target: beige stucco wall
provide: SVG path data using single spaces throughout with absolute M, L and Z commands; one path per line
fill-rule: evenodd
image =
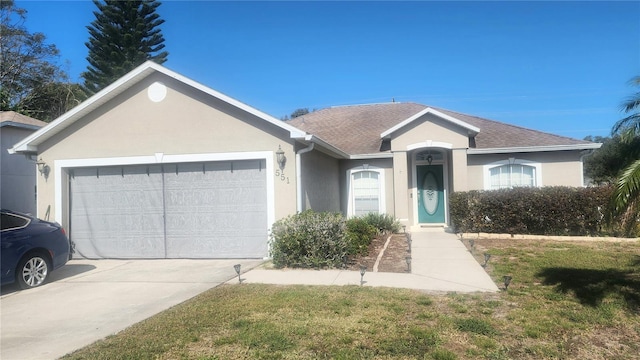
M 276 220 L 296 211 L 296 188 L 295 165 L 294 141 L 290 139 L 288 132 L 237 108 L 160 74 L 156 74 L 122 93 L 39 146 L 39 157 L 52 166 L 52 173 L 46 181 L 39 177 L 38 213 L 41 217 L 51 204 L 51 218 L 60 210 L 54 207 L 55 200 L 54 185 L 56 175 L 53 170 L 56 160 L 68 159 L 105 158 L 140 156 L 152 156 L 158 152 L 166 155 L 269 151 L 273 152 L 273 165 L 277 168 L 275 152 L 280 146 L 289 160 L 286 165 L 287 181 L 274 180 L 275 216 Z M 147 95 L 147 86 L 158 80 L 167 86 L 167 97 L 159 103 L 152 102 Z
M 301 176 L 303 207 L 301 210 L 312 209 L 316 211 L 340 212 L 340 200 L 339 161 L 317 150 L 301 154 Z
M 578 187 L 583 186 L 581 154 L 577 151 L 562 151 L 529 153 L 507 154 L 473 155 L 468 155 L 468 190 L 480 190 L 484 189 L 484 166 L 495 162 L 508 160 L 510 158 L 532 161 L 541 163 L 542 186 L 567 186 Z

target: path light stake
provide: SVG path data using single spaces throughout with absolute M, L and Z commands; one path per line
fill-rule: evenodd
M 469 242 L 469 244 L 471 251 L 474 249 L 475 241 L 472 239 L 470 239 Z
M 361 265 L 360 267 L 360 271 L 361 279 L 360 285 L 363 286 L 364 283 L 363 278 L 367 268 L 365 265 Z
M 505 287 L 505 291 L 509 290 L 508 289 L 508 287 L 512 279 L 512 276 L 506 275 L 503 278 Z
M 238 276 L 239 283 L 241 283 L 240 273 L 241 269 L 241 264 L 236 264 L 235 266 L 234 264 L 234 269 L 236 272 Z
M 491 254 L 485 253 L 484 255 L 484 259 L 485 261 L 483 267 L 486 267 L 491 257 Z
M 406 256 L 406 261 L 408 268 L 408 273 L 411 273 L 411 258 L 409 255 L 407 258 Z
M 406 233 L 406 225 L 402 225 L 403 231 L 403 233 Z

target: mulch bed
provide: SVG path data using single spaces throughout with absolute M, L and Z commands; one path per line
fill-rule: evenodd
M 373 272 L 373 267 L 389 236 L 392 237 L 378 265 L 378 272 L 404 273 L 408 273 L 408 266 L 406 260 L 407 256 L 411 256 L 410 249 L 407 239 L 406 234 L 392 234 L 379 236 L 373 239 L 369 247 L 368 253 L 350 260 L 347 269 L 359 272 L 361 264 L 367 266 L 367 272 Z

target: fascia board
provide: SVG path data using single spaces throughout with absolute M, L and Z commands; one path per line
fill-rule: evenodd
M 338 156 L 346 159 L 350 158 L 350 155 L 336 147 L 330 144 L 318 137 L 314 135 L 308 134 L 304 136 L 295 137 L 294 139 L 301 141 L 305 143 L 313 143 L 324 149 L 327 152 Z
M 3 127 L 11 127 L 23 129 L 32 130 L 36 131 L 43 127 L 42 126 L 27 124 L 11 121 L 5 121 L 1 123 L 0 124 L 0 128 Z
M 37 151 L 37 146 L 88 113 L 142 80 L 155 71 L 163 74 L 225 102 L 260 118 L 289 132 L 291 138 L 304 136 L 305 132 L 285 123 L 284 122 L 232 98 L 203 85 L 166 68 L 151 61 L 147 61 L 110 85 L 49 124 L 16 144 L 10 151 L 17 152 Z
M 393 154 L 389 152 L 384 152 L 386 153 L 363 154 L 359 154 L 351 155 L 348 159 L 355 160 L 378 159 L 382 159 L 393 158 Z
M 480 129 L 463 121 L 449 115 L 443 113 L 434 109 L 428 107 L 423 110 L 405 120 L 384 132 L 380 136 L 381 138 L 385 138 L 389 136 L 396 131 L 416 120 L 421 117 L 427 114 L 431 114 L 450 122 L 466 129 L 471 133 L 475 135 L 480 132 Z
M 290 138 L 298 138 L 303 137 L 307 134 L 305 132 L 261 111 L 213 89 L 177 73 L 153 63 L 152 64 L 159 67 L 158 71 L 177 80 L 203 92 L 260 118 L 289 132 L 290 134 Z
M 518 147 L 500 148 L 472 149 L 468 149 L 467 152 L 469 155 L 484 154 L 519 153 L 528 152 L 540 152 L 559 151 L 576 150 L 597 149 L 601 147 L 603 143 L 591 143 L 589 144 L 581 144 L 563 145 L 541 146 Z

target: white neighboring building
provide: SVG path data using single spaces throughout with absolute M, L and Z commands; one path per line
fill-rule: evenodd
M 2 111 L 0 115 L 0 143 L 1 147 L 0 164 L 0 208 L 13 210 L 27 213 L 36 214 L 36 185 L 37 167 L 35 163 L 35 159 L 31 160 L 22 154 L 9 154 L 7 150 L 20 141 L 47 124 L 42 121 L 11 111 Z

